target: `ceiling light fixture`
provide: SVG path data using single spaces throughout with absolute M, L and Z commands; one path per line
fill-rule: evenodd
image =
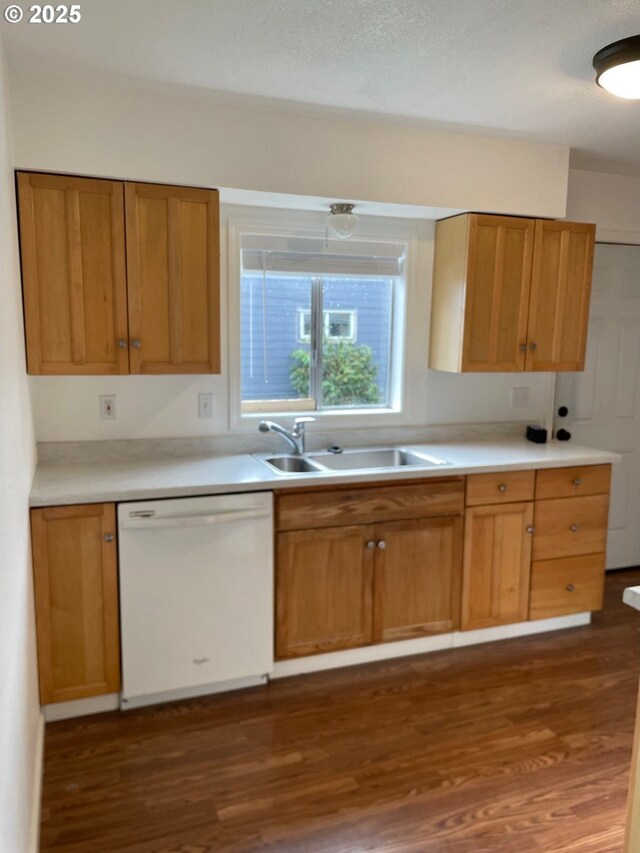
M 358 225 L 358 216 L 353 213 L 355 205 L 350 203 L 334 203 L 330 205 L 330 213 L 327 220 L 327 232 L 340 239 L 346 239 L 353 235 Z
M 640 35 L 636 35 L 611 43 L 600 50 L 593 56 L 593 66 L 596 72 L 596 83 L 603 88 L 617 96 L 628 99 L 640 99 Z

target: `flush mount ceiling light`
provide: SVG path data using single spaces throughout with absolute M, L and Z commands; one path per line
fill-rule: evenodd
M 598 85 L 615 95 L 628 99 L 640 99 L 640 35 L 636 35 L 611 43 L 600 50 L 593 56 L 593 66 L 596 71 L 596 81 Z
M 353 213 L 354 204 L 346 203 L 334 203 L 330 205 L 330 213 L 327 220 L 327 232 L 340 239 L 346 239 L 353 235 L 358 225 L 358 216 Z

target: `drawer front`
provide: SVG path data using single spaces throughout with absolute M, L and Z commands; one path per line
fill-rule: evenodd
M 535 477 L 535 470 L 498 473 L 492 473 L 472 475 L 467 477 L 466 504 L 470 506 L 532 501 L 534 497 Z
M 280 493 L 278 497 L 276 507 L 276 524 L 278 529 L 285 530 L 317 528 L 395 520 L 462 513 L 464 508 L 464 477 L 452 477 L 414 484 L 381 485 L 374 487 L 342 489 L 338 488 Z
M 535 501 L 533 556 L 533 561 L 604 552 L 606 543 L 608 512 L 608 495 L 597 495 L 585 497 Z
M 610 490 L 611 465 L 596 465 L 543 470 L 538 470 L 536 478 L 536 499 L 546 499 L 601 494 L 608 494 Z
M 605 573 L 605 555 L 602 553 L 583 556 L 534 562 L 532 566 L 529 618 L 533 620 L 553 617 L 578 612 L 598 610 L 602 608 Z

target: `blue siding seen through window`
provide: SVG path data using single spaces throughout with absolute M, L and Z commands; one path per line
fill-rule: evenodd
M 242 401 L 297 399 L 301 396 L 292 384 L 291 373 L 296 361 L 293 354 L 297 351 L 310 352 L 310 342 L 301 337 L 301 312 L 311 312 L 312 286 L 317 277 L 306 275 L 286 275 L 270 272 L 263 274 L 244 272 L 241 279 L 241 335 Z M 330 344 L 371 348 L 371 361 L 375 367 L 375 382 L 379 390 L 378 405 L 388 405 L 389 369 L 393 280 L 377 277 L 321 276 L 325 319 L 324 349 Z M 343 314 L 352 314 L 353 318 L 349 323 Z

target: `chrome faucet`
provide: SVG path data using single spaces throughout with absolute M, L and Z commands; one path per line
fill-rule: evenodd
M 305 434 L 306 424 L 317 421 L 316 417 L 306 416 L 295 418 L 293 431 L 289 431 L 277 423 L 272 421 L 266 420 L 259 423 L 259 431 L 266 433 L 272 431 L 280 435 L 288 444 L 292 448 L 292 452 L 297 455 L 305 454 Z

